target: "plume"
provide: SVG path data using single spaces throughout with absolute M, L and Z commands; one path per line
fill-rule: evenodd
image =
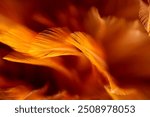
M 148 1 L 148 5 L 141 0 L 140 0 L 140 4 L 139 17 L 140 20 L 148 34 L 149 36 L 150 34 L 150 9 L 149 2 L 150 4 L 149 0 Z

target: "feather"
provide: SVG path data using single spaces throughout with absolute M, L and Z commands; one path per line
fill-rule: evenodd
M 98 70 L 99 72 L 103 74 L 103 75 L 106 79 L 107 81 L 108 79 L 109 85 L 110 85 L 112 89 L 118 87 L 115 84 L 114 80 L 111 76 L 106 70 L 107 67 L 105 62 L 104 59 L 104 55 L 102 49 L 95 43 L 91 37 L 83 33 L 79 32 L 74 32 L 76 33 L 72 33 L 71 36 L 73 38 L 69 38 L 68 41 L 70 43 L 77 47 L 79 50 L 83 52 L 83 53 L 91 62 Z
M 96 60 L 98 61 L 100 66 L 103 68 L 107 67 L 106 66 L 105 61 L 104 63 L 104 58 L 105 58 L 103 53 L 102 48 L 98 47 L 98 45 L 93 41 L 91 37 L 83 33 L 79 32 L 76 32 L 71 34 L 71 39 L 70 37 L 67 41 L 73 45 L 81 51 L 82 51 L 83 54 L 90 60 L 91 60 L 91 64 L 92 63 Z
M 42 59 L 29 56 L 19 53 L 15 52 L 13 52 L 4 57 L 4 59 L 10 61 L 14 62 L 23 63 L 29 64 L 36 65 L 44 66 L 52 68 L 62 73 L 70 78 L 72 77 L 70 70 L 69 70 L 66 68 L 65 68 L 63 64 L 59 58 L 48 58 Z
M 15 50 L 19 52 L 26 53 L 30 47 L 30 43 L 32 43 L 32 41 L 33 41 L 36 34 L 36 33 L 25 27 L 21 25 L 17 25 L 16 23 L 16 25 L 11 27 L 6 31 L 4 30 L 0 35 L 0 42 L 5 44 L 9 46 Z
M 140 0 L 140 4 L 139 17 L 140 20 L 148 34 L 149 36 L 150 34 L 150 6 L 145 3 L 141 0 Z M 149 1 L 148 2 L 149 4 Z
M 23 63 L 37 65 L 46 66 L 54 69 L 62 73 L 67 76 L 67 77 L 72 79 L 76 79 L 76 74 L 75 74 L 70 70 L 65 67 L 61 60 L 63 60 L 58 56 L 70 55 L 79 56 L 77 57 L 82 58 L 84 56 L 91 62 L 104 77 L 109 84 L 108 85 L 110 86 L 110 90 L 114 91 L 115 89 L 115 93 L 120 94 L 124 94 L 124 90 L 122 90 L 117 86 L 115 81 L 112 76 L 108 73 L 106 69 L 107 67 L 105 61 L 104 62 L 105 57 L 102 49 L 101 46 L 96 43 L 93 38 L 86 34 L 81 32 L 77 32 L 71 33 L 61 28 L 53 28 L 49 30 L 46 30 L 42 32 L 36 36 L 32 36 L 32 32 L 30 37 L 30 32 L 25 28 L 19 27 L 19 29 L 23 29 L 21 31 L 16 28 L 12 29 L 14 30 L 9 30 L 9 34 L 2 35 L 7 38 L 2 38 L 2 42 L 10 46 L 15 50 L 18 52 L 15 52 L 11 53 L 3 58 L 10 61 Z M 96 78 L 100 80 L 99 81 L 103 79 Z M 23 35 L 21 39 L 21 34 Z M 3 41 L 6 39 L 8 41 Z M 8 35 L 11 34 L 13 35 Z
M 65 39 L 68 38 L 69 38 L 69 33 L 65 32 L 61 29 L 53 28 L 55 29 L 47 30 L 46 30 L 37 35 L 35 40 L 32 44 L 31 42 L 31 47 L 29 51 L 28 52 L 30 55 L 43 58 L 54 57 L 59 56 L 70 55 L 81 56 L 81 52 L 78 51 L 74 46 L 70 44 L 65 42 Z

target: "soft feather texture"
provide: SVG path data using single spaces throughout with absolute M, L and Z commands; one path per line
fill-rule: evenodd
M 137 16 L 133 16 L 132 20 L 125 19 L 128 14 L 135 14 L 137 2 L 133 1 L 123 1 L 115 0 L 115 3 L 120 4 L 114 7 L 114 3 L 112 1 L 108 1 L 108 6 L 113 5 L 111 8 L 117 9 L 124 5 L 127 3 L 127 9 L 112 11 L 116 14 L 110 13 L 103 18 L 105 10 L 100 11 L 95 7 L 99 7 L 95 5 L 91 8 L 86 7 L 86 9 L 80 6 L 76 6 L 70 3 L 67 7 L 62 10 L 59 9 L 57 12 L 51 13 L 48 17 L 44 17 L 44 14 L 37 12 L 33 15 L 34 21 L 46 26 L 45 30 L 40 32 L 36 31 L 42 28 L 34 27 L 29 23 L 31 25 L 31 29 L 24 24 L 12 21 L 3 16 L 0 18 L 1 22 L 0 29 L 0 42 L 14 49 L 2 58 L 6 60 L 0 59 L 1 63 L 0 68 L 3 68 L 0 73 L 4 73 L 0 77 L 0 98 L 3 99 L 150 99 L 149 87 L 150 67 L 149 65 L 150 61 L 149 51 L 150 44 L 148 35 L 144 32 L 142 26 L 139 21 L 134 19 Z M 149 30 L 147 19 L 147 14 L 143 15 L 145 13 L 144 8 L 148 11 L 148 7 L 142 0 L 141 3 L 144 7 L 140 12 L 140 16 L 146 27 L 146 30 Z M 7 71 L 10 66 L 12 73 L 16 72 L 14 77 L 5 75 L 5 69 Z M 42 14 L 35 17 L 35 14 Z M 114 17 L 117 13 L 119 17 Z M 12 62 L 16 62 L 11 67 Z M 103 12 L 100 16 L 99 12 Z M 58 20 L 56 22 L 52 19 Z M 102 0 L 99 1 L 103 4 Z M 59 20 L 61 20 L 59 24 Z
M 144 3 L 142 0 L 140 0 L 140 4 L 139 17 L 141 22 L 146 30 L 148 34 L 149 36 L 150 34 L 150 8 L 149 4 Z M 149 3 L 149 2 L 148 1 L 148 3 Z

